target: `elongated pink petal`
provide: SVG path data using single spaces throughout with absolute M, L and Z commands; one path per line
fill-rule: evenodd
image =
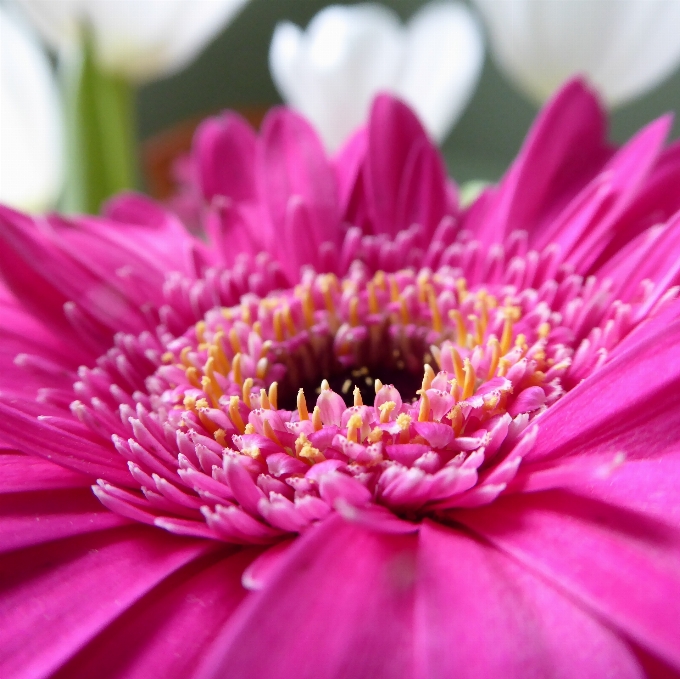
M 301 236 L 319 244 L 325 241 L 336 242 L 340 235 L 338 229 L 340 219 L 337 182 L 333 169 L 313 128 L 296 113 L 281 108 L 271 110 L 263 122 L 258 163 L 258 176 L 261 183 L 260 194 L 267 210 L 271 226 L 269 232 L 262 234 L 264 242 L 276 253 L 281 244 L 280 231 L 285 224 L 290 198 L 298 195 L 309 209 L 309 230 Z
M 90 490 L 86 489 L 45 490 L 37 492 L 7 494 L 0 496 L 0 553 L 10 552 L 18 549 L 72 536 L 124 525 L 127 521 L 102 507 Z
M 256 135 L 248 123 L 239 115 L 233 112 L 225 112 L 221 116 L 207 119 L 197 128 L 194 138 L 192 156 L 204 198 L 209 201 L 216 195 L 226 196 L 239 201 L 252 201 L 256 199 L 257 191 L 255 175 L 255 161 Z
M 415 572 L 415 538 L 410 536 L 391 536 L 371 532 L 344 522 L 339 516 L 333 516 L 298 540 L 262 590 L 253 594 L 218 638 L 197 679 L 228 676 L 232 679 L 259 677 L 295 679 L 317 679 L 321 677 L 342 677 L 409 678 L 413 676 L 411 651 L 413 587 Z
M 638 643 L 680 669 L 680 648 L 677 643 L 680 633 L 680 532 L 656 521 L 600 503 L 554 491 L 501 498 L 491 505 L 471 511 L 455 512 L 455 519 L 566 593 L 577 602 Z
M 256 552 L 251 549 L 230 554 L 227 549 L 196 561 L 166 579 L 126 611 L 56 673 L 53 679 L 89 679 L 96 677 L 103 679 L 146 679 L 160 676 L 164 679 L 185 679 L 192 677 L 207 648 L 247 594 L 241 585 L 241 574 Z
M 529 231 L 531 238 L 540 237 L 541 231 L 539 227 L 565 205 L 601 168 L 611 153 L 605 141 L 605 116 L 596 98 L 580 80 L 574 80 L 563 88 L 541 112 L 529 133 L 520 153 L 500 185 L 492 209 L 487 212 L 485 222 L 475 235 L 482 241 L 498 241 L 514 230 L 521 229 Z
M 64 540 L 4 556 L 0 562 L 0 675 L 19 679 L 48 676 L 147 592 L 190 561 L 215 549 L 214 543 L 200 540 L 183 540 L 143 526 L 130 526 Z
M 14 493 L 67 488 L 85 488 L 91 486 L 91 479 L 84 475 L 67 469 L 42 458 L 11 452 L 2 452 L 0 456 L 0 494 Z
M 633 679 L 645 676 L 625 642 L 587 612 L 575 605 L 559 591 L 547 585 L 530 571 L 494 548 L 470 538 L 467 534 L 427 521 L 420 531 L 418 549 L 418 579 L 416 605 L 417 654 L 421 676 L 433 679 L 459 677 L 467 679 L 497 677 L 524 679 L 550 676 L 562 679 L 597 679 L 607 676 Z

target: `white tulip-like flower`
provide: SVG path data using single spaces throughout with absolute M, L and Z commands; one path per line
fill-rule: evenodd
M 655 87 L 673 72 L 680 61 L 680 0 L 473 0 L 487 24 L 492 51 L 497 64 L 520 88 L 537 101 L 544 101 L 568 78 L 577 74 L 584 75 L 599 91 L 608 105 L 613 107 L 631 100 Z
M 0 202 L 22 210 L 40 212 L 54 206 L 63 182 L 63 155 L 61 113 L 57 89 L 49 61 L 40 44 L 30 31 L 0 6 Z
M 415 109 L 429 133 L 436 141 L 442 141 L 464 109 L 475 88 L 483 62 L 484 49 L 480 26 L 468 8 L 459 3 L 443 0 L 425 5 L 403 26 L 395 12 L 376 4 L 326 7 L 313 18 L 305 31 L 290 22 L 280 23 L 275 30 L 270 47 L 269 60 L 272 77 L 283 99 L 313 121 L 329 150 L 336 150 L 350 133 L 366 120 L 372 99 L 380 91 L 392 92 L 401 97 Z
M 49 45 L 59 52 L 80 40 L 85 27 L 90 31 L 95 54 L 100 68 L 135 83 L 141 83 L 169 75 L 181 69 L 196 57 L 205 46 L 240 10 L 247 0 L 17 0 Z

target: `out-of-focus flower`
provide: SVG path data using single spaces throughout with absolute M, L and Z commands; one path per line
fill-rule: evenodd
M 608 105 L 615 106 L 628 102 L 657 86 L 674 71 L 680 61 L 680 0 L 474 0 L 488 26 L 492 51 L 499 66 L 521 89 L 538 102 L 543 102 L 570 77 L 581 73 L 596 87 Z
M 16 0 L 24 9 L 49 44 L 57 51 L 68 48 L 81 40 L 85 29 L 90 30 L 96 57 L 102 69 L 136 83 L 140 83 L 172 74 L 187 65 L 242 7 L 248 0 Z
M 305 31 L 290 22 L 279 23 L 273 35 L 269 58 L 272 77 L 284 100 L 312 121 L 329 149 L 336 150 L 352 131 L 365 122 L 374 96 L 381 91 L 393 92 L 410 104 L 418 114 L 430 135 L 437 141 L 443 140 L 462 112 L 476 86 L 483 61 L 483 43 L 478 22 L 463 4 L 447 1 L 425 4 L 404 27 L 394 12 L 378 4 L 326 7 L 313 18 Z
M 20 209 L 31 211 L 42 211 L 54 205 L 62 185 L 63 177 L 63 159 L 61 113 L 57 90 L 50 64 L 40 45 L 27 28 L 0 5 L 0 201 Z
M 385 95 L 376 99 L 368 124 L 331 163 L 308 122 L 284 108 L 270 113 L 259 137 L 234 113 L 210 120 L 199 129 L 194 150 L 209 242 L 191 237 L 171 215 L 146 199 L 127 195 L 111 202 L 104 218 L 34 219 L 0 209 L 2 293 L 0 340 L 0 490 L 0 674 L 7 677 L 208 679 L 356 677 L 618 677 L 671 676 L 680 672 L 680 356 L 680 211 L 680 146 L 663 149 L 669 118 L 654 122 L 618 151 L 604 140 L 605 120 L 594 97 L 578 81 L 565 88 L 542 114 L 507 176 L 461 213 L 439 156 L 409 108 Z

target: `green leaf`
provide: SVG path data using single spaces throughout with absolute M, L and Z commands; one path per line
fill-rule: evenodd
M 103 201 L 120 190 L 134 188 L 136 184 L 136 163 L 137 159 L 134 108 L 134 91 L 129 83 L 117 76 L 102 71 L 95 60 L 91 40 L 85 39 L 81 50 L 75 51 L 62 59 L 60 65 L 65 106 L 67 162 L 66 183 L 61 207 L 65 212 L 98 213 Z

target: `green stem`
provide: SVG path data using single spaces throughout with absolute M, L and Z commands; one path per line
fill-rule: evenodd
M 66 184 L 61 207 L 66 212 L 98 213 L 103 201 L 116 192 L 134 187 L 136 183 L 136 145 L 134 103 L 134 92 L 130 84 L 119 77 L 103 72 L 96 63 L 90 41 L 86 40 L 81 51 L 70 55 L 61 62 L 65 107 L 67 162 Z

